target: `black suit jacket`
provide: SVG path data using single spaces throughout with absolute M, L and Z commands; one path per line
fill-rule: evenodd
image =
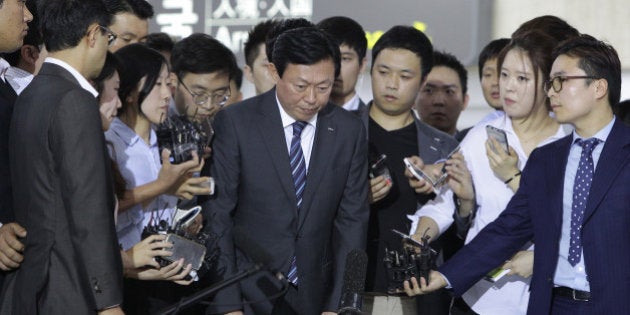
M 45 63 L 40 72 L 20 96 L 15 105 L 11 127 L 9 147 L 14 199 L 16 219 L 28 232 L 25 242 L 24 261 L 19 269 L 7 276 L 3 290 L 2 314 L 89 314 L 103 308 L 122 303 L 122 266 L 114 226 L 114 196 L 111 172 L 103 135 L 97 101 L 93 95 L 83 89 L 68 71 L 54 64 Z
M 9 128 L 14 104 L 17 97 L 16 93 L 11 87 L 8 82 L 0 82 L 0 223 L 8 223 L 13 221 L 14 217 L 12 207 L 12 194 L 11 189 L 8 146 L 9 136 Z
M 217 197 L 204 204 L 213 231 L 222 235 L 220 267 L 226 276 L 243 269 L 246 260 L 239 251 L 235 251 L 232 239 L 232 226 L 246 230 L 273 258 L 269 267 L 286 273 L 289 269 L 291 258 L 296 255 L 298 265 L 300 314 L 319 314 L 323 311 L 336 311 L 340 298 L 346 255 L 352 249 L 365 247 L 368 216 L 367 151 L 366 132 L 357 116 L 331 103 L 319 112 L 302 207 L 298 213 L 287 145 L 274 89 L 268 92 L 222 110 L 215 118 L 215 138 L 213 146 L 212 174 L 216 182 Z M 246 295 L 251 285 L 246 284 L 220 292 L 214 300 L 221 303 L 239 303 L 241 299 L 240 288 Z M 256 311 L 261 315 L 267 311 Z
M 9 147 L 8 149 L 10 123 L 14 104 L 17 96 L 15 92 L 11 87 L 8 82 L 4 82 L 0 80 L 0 223 L 6 224 L 14 221 L 12 190 L 11 189 L 11 180 L 9 162 Z M 0 270 L 0 285 L 1 287 L 6 273 Z

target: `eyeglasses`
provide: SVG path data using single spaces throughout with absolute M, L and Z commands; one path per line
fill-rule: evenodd
M 556 93 L 559 93 L 562 89 L 562 85 L 565 81 L 573 79 L 597 79 L 596 77 L 590 76 L 557 76 L 545 82 L 545 91 L 549 91 L 552 87 Z
M 98 26 L 106 33 L 108 42 L 108 45 L 111 46 L 117 38 L 118 36 L 108 28 L 104 26 L 100 25 Z
M 227 102 L 230 96 L 230 91 L 229 87 L 225 89 L 222 89 L 211 94 L 205 93 L 199 93 L 201 94 L 194 93 L 188 88 L 180 78 L 178 78 L 179 81 L 189 94 L 192 96 L 194 104 L 202 107 L 210 100 L 211 104 L 219 107 L 223 107 Z

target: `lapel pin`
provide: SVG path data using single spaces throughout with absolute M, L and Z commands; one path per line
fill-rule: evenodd
M 327 131 L 334 132 L 335 129 L 332 127 L 328 127 L 327 129 L 329 130 Z

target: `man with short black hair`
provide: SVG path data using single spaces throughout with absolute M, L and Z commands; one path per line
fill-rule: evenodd
M 269 61 L 266 52 L 265 41 L 268 33 L 273 27 L 279 23 L 278 20 L 271 19 L 258 23 L 248 34 L 248 40 L 245 42 L 244 47 L 245 60 L 246 64 L 243 69 L 244 75 L 247 80 L 254 84 L 256 93 L 258 95 L 270 90 L 275 84 L 269 74 L 268 69 Z
M 236 231 L 247 233 L 270 254 L 269 268 L 285 272 L 290 283 L 286 293 L 271 303 L 266 299 L 264 278 L 252 277 L 215 295 L 215 302 L 234 306 L 212 307 L 209 313 L 243 310 L 248 314 L 298 314 L 315 315 L 336 313 L 340 299 L 347 252 L 355 248 L 364 249 L 368 218 L 367 197 L 367 151 L 365 130 L 356 116 L 329 102 L 329 96 L 340 67 L 339 48 L 327 34 L 313 27 L 305 27 L 281 32 L 274 44 L 270 72 L 277 83 L 275 89 L 226 108 L 218 113 L 215 119 L 216 137 L 214 141 L 211 173 L 216 181 L 217 195 L 204 204 L 211 231 L 222 236 L 220 243 L 221 255 L 218 268 L 225 279 L 250 265 L 246 253 L 234 248 L 233 237 Z M 241 293 L 248 300 L 262 303 L 242 305 Z
M 367 41 L 365 32 L 359 23 L 347 17 L 339 16 L 323 19 L 316 26 L 328 33 L 335 39 L 340 48 L 341 56 L 341 74 L 336 78 L 331 95 L 331 102 L 336 104 L 347 110 L 355 112 L 366 109 L 365 103 L 361 100 L 356 92 L 356 86 L 359 76 L 364 72 L 367 62 L 366 54 L 367 46 Z
M 104 63 L 108 46 L 116 37 L 108 28 L 112 18 L 100 0 L 48 0 L 40 3 L 40 26 L 49 55 L 40 72 L 18 98 L 13 114 L 9 144 L 11 172 L 20 176 L 12 176 L 14 198 L 19 207 L 15 209 L 16 221 L 28 229 L 28 236 L 25 240 L 24 261 L 20 268 L 7 276 L 3 291 L 1 313 L 12 314 L 121 314 L 122 292 L 122 265 L 114 225 L 115 203 L 111 170 L 102 130 L 96 92 L 87 81 L 99 74 Z
M 225 104 L 230 95 L 230 79 L 237 67 L 234 55 L 225 45 L 209 35 L 200 33 L 195 33 L 177 42 L 172 51 L 171 59 L 172 71 L 177 77 L 177 86 L 175 94 L 175 104 L 178 112 L 200 122 L 206 119 L 211 119 Z
M 500 69 L 498 69 L 498 58 L 501 50 L 509 44 L 510 39 L 506 38 L 500 38 L 490 42 L 483 48 L 478 57 L 478 68 L 480 81 L 483 95 L 489 106 L 496 110 L 492 113 L 483 118 L 482 121 L 489 121 L 504 114 L 499 93 L 499 81 Z
M 114 15 L 113 22 L 110 28 L 114 34 L 118 36 L 114 43 L 110 46 L 109 51 L 114 52 L 123 47 L 130 44 L 142 41 L 149 31 L 148 20 L 154 16 L 154 11 L 152 6 L 147 0 L 104 0 L 108 10 Z
M 435 51 L 433 54 L 433 67 L 418 95 L 416 107 L 422 121 L 445 133 L 455 137 L 460 141 L 465 135 L 459 135 L 457 128 L 457 121 L 462 111 L 467 107 L 469 99 L 467 92 L 467 71 L 461 62 L 453 55 L 445 52 Z
M 407 215 L 415 213 L 418 206 L 424 204 L 433 197 L 428 183 L 414 179 L 413 183 L 418 185 L 417 189 L 411 185 L 405 174 L 404 158 L 411 157 L 419 163 L 432 164 L 445 157 L 456 147 L 457 142 L 450 136 L 417 119 L 412 110 L 416 97 L 433 66 L 433 47 L 427 36 L 419 30 L 405 26 L 394 26 L 377 41 L 372 51 L 372 66 L 371 71 L 373 100 L 360 115 L 368 132 L 370 147 L 370 157 L 386 155 L 385 164 L 389 170 L 389 178 L 383 175 L 370 179 L 370 219 L 368 235 L 368 270 L 366 290 L 375 293 L 366 298 L 366 310 L 367 314 L 408 314 L 417 312 L 423 314 L 441 314 L 448 309 L 449 299 L 438 296 L 422 299 L 417 308 L 415 299 L 403 298 L 388 294 L 388 278 L 384 260 L 386 249 L 402 252 L 402 239 L 390 230 L 394 229 L 404 231 L 408 230 Z
M 271 62 L 273 59 L 274 46 L 277 39 L 281 34 L 289 30 L 300 28 L 315 27 L 315 25 L 310 21 L 303 18 L 288 18 L 280 21 L 276 24 L 268 31 L 265 42 L 265 49 L 267 57 Z
M 33 16 L 32 20 L 29 24 L 29 30 L 24 38 L 23 45 L 17 50 L 11 53 L 6 53 L 0 55 L 11 65 L 4 74 L 5 78 L 18 95 L 20 94 L 38 72 L 47 54 L 43 43 L 43 39 L 38 29 L 38 22 L 35 1 L 27 1 L 26 6 Z

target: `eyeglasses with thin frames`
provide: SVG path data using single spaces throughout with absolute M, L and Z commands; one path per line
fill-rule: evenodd
M 556 93 L 559 93 L 562 89 L 563 82 L 573 79 L 597 79 L 596 77 L 590 76 L 556 76 L 545 82 L 545 91 L 549 91 L 552 87 Z
M 213 94 L 202 93 L 198 94 L 191 91 L 184 83 L 179 77 L 178 80 L 190 95 L 192 96 L 194 104 L 202 107 L 207 104 L 208 100 L 210 100 L 211 104 L 219 107 L 223 107 L 227 102 L 230 96 L 230 88 L 223 89 L 212 93 Z
M 115 33 L 105 26 L 99 25 L 100 28 L 106 33 L 108 42 L 108 46 L 111 46 L 117 38 L 119 36 L 115 34 Z

